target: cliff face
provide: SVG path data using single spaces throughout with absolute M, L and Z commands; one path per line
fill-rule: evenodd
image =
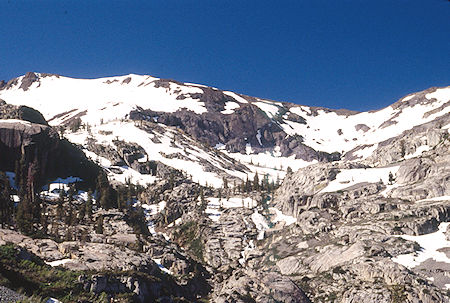
M 47 176 L 53 168 L 52 159 L 57 153 L 59 146 L 59 135 L 50 127 L 38 124 L 26 122 L 18 120 L 3 120 L 0 124 L 0 166 L 2 170 L 14 171 L 16 162 L 22 159 L 27 163 L 38 163 L 40 167 L 41 176 Z
M 93 184 L 99 170 L 97 166 L 86 158 L 84 154 L 73 145 L 65 140 L 60 140 L 59 136 L 53 128 L 40 124 L 32 123 L 20 120 L 8 119 L 10 120 L 0 120 L 0 171 L 15 171 L 17 162 L 18 163 L 22 160 L 24 166 L 23 169 L 28 169 L 32 163 L 37 166 L 39 183 L 38 185 L 43 185 L 48 181 L 55 178 L 73 175 L 80 177 L 89 184 Z
M 26 121 L 38 124 L 47 125 L 48 123 L 40 112 L 32 108 L 23 105 L 19 106 L 15 106 L 10 104 L 7 104 L 5 100 L 0 99 L 0 119 L 17 119 Z

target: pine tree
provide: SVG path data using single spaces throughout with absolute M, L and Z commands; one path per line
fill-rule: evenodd
M 5 227 L 11 223 L 11 221 L 13 213 L 13 207 L 14 205 L 10 195 L 9 181 L 5 173 L 4 172 L 0 172 L 0 226 L 4 228 Z
M 41 222 L 41 201 L 39 195 L 36 190 L 38 182 L 39 168 L 37 161 L 33 161 L 27 168 L 23 155 L 21 159 L 16 166 L 16 180 L 20 184 L 19 192 L 20 202 L 17 209 L 16 216 L 16 223 L 20 231 L 27 235 L 33 235 L 37 230 L 37 228 Z
M 65 200 L 65 194 L 64 190 L 62 190 L 59 192 L 59 196 L 57 202 L 57 207 L 56 211 L 57 219 L 61 222 L 64 216 L 64 209 L 63 205 Z
M 92 220 L 93 208 L 93 200 L 92 195 L 93 195 L 91 190 L 89 190 L 87 194 L 87 200 L 85 204 L 85 211 L 88 219 L 91 220 Z
M 395 182 L 395 178 L 392 173 L 393 172 L 389 172 L 388 180 L 390 185 L 391 185 Z
M 293 172 L 290 166 L 288 166 L 286 172 L 286 176 L 290 176 Z
M 259 189 L 259 177 L 257 171 L 254 176 L 253 185 L 253 190 L 258 191 Z
M 228 189 L 228 181 L 224 176 L 223 178 L 223 187 L 224 189 Z
M 203 212 L 205 211 L 207 207 L 207 203 L 205 199 L 204 194 L 203 188 L 200 188 L 200 195 L 199 193 L 200 201 L 200 211 Z
M 175 184 L 174 179 L 174 174 L 172 170 L 169 175 L 169 188 L 172 190 L 173 189 L 175 185 L 174 182 Z
M 65 224 L 68 226 L 72 226 L 74 222 L 73 221 L 73 205 L 71 200 L 69 197 L 69 201 L 67 205 L 67 209 L 65 215 Z
M 68 196 L 70 200 L 74 198 L 73 197 L 76 193 L 77 191 L 74 184 L 71 184 L 67 193 Z
M 99 193 L 99 197 L 98 202 L 99 202 L 99 206 L 104 209 L 109 209 L 117 206 L 117 196 L 114 196 L 113 191 L 109 184 L 106 174 L 102 173 L 100 173 L 97 178 L 97 192 Z
M 95 232 L 98 234 L 103 234 L 103 216 L 101 215 L 99 216 L 98 216 L 96 221 L 95 228 Z
M 17 208 L 16 219 L 17 226 L 20 231 L 26 235 L 31 235 L 33 232 L 33 223 L 32 210 L 31 203 L 26 195 L 21 198 Z
M 251 181 L 249 179 L 247 174 L 247 178 L 245 184 L 245 189 L 244 191 L 248 193 L 251 191 L 252 187 Z

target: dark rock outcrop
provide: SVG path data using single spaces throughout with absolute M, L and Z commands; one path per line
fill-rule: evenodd
M 7 120 L 0 122 L 0 171 L 15 171 L 18 164 L 22 162 L 21 167 L 28 176 L 28 170 L 32 165 L 37 171 L 38 181 L 36 185 L 42 186 L 49 180 L 59 177 L 65 177 L 73 175 L 78 176 L 88 183 L 92 188 L 99 171 L 99 167 L 92 162 L 88 160 L 82 152 L 72 144 L 65 140 L 60 140 L 59 135 L 51 127 L 24 121 L 10 122 Z
M 45 119 L 41 113 L 29 107 L 25 106 L 16 106 L 8 104 L 4 100 L 0 99 L 0 119 L 17 119 L 26 121 L 38 124 L 48 125 Z

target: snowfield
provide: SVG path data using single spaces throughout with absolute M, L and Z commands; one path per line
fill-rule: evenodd
M 51 125 L 58 125 L 63 121 L 80 113 L 87 111 L 81 118 L 84 123 L 98 124 L 102 121 L 110 121 L 123 118 L 129 114 L 130 110 L 137 107 L 148 108 L 155 111 L 174 112 L 181 108 L 185 108 L 199 114 L 207 111 L 204 104 L 196 99 L 188 98 L 177 100 L 178 96 L 204 92 L 199 87 L 191 86 L 170 84 L 168 88 L 156 87 L 155 81 L 160 79 L 149 76 L 131 75 L 124 76 L 94 79 L 76 79 L 59 76 L 41 77 L 40 83 L 36 82 L 25 92 L 17 86 L 9 90 L 2 91 L 1 96 L 11 104 L 20 105 L 24 104 L 39 109 Z M 70 111 L 74 111 L 64 117 L 55 118 L 55 116 Z
M 446 240 L 445 232 L 447 228 L 450 224 L 450 222 L 446 222 L 439 225 L 438 231 L 429 234 L 418 236 L 413 236 L 405 235 L 397 236 L 407 240 L 417 242 L 422 248 L 421 250 L 415 253 L 400 255 L 392 258 L 393 261 L 402 265 L 408 268 L 412 268 L 419 265 L 428 259 L 432 259 L 438 262 L 450 263 L 450 258 L 443 252 L 439 251 L 441 248 L 450 248 L 450 241 Z
M 352 115 L 339 115 L 334 112 L 327 112 L 324 110 L 318 110 L 316 116 L 308 114 L 305 110 L 303 106 L 293 107 L 289 111 L 302 117 L 306 120 L 306 124 L 286 120 L 282 127 L 289 135 L 301 134 L 305 140 L 305 144 L 315 149 L 330 152 L 345 152 L 350 150 L 359 145 L 372 145 L 401 134 L 404 131 L 410 129 L 415 126 L 431 121 L 450 112 L 450 105 L 444 106 L 450 99 L 450 87 L 438 89 L 432 93 L 425 95 L 429 99 L 437 99 L 432 104 L 420 104 L 402 109 L 394 109 L 391 105 L 385 108 L 374 112 L 364 112 Z M 441 110 L 424 118 L 424 113 L 431 111 L 442 106 L 445 107 Z M 406 97 L 403 101 L 411 100 L 414 96 L 410 96 L 410 98 Z M 367 131 L 363 131 L 362 125 L 368 127 Z M 342 135 L 338 135 L 338 129 L 342 131 Z M 385 123 L 389 121 L 393 121 L 390 123 Z M 273 110 L 268 113 L 272 114 Z
M 213 173 L 205 171 L 203 166 L 199 162 L 200 159 L 206 160 L 210 162 L 217 162 L 212 155 L 197 147 L 193 144 L 187 147 L 173 141 L 174 131 L 167 127 L 165 133 L 150 134 L 140 129 L 132 122 L 113 121 L 108 123 L 97 126 L 91 127 L 91 134 L 85 131 L 81 131 L 76 133 L 69 133 L 65 135 L 71 142 L 85 146 L 89 137 L 92 136 L 96 138 L 99 143 L 115 148 L 113 141 L 118 140 L 126 142 L 135 143 L 141 146 L 147 154 L 149 159 L 155 160 L 184 171 L 186 174 L 191 175 L 193 180 L 203 185 L 209 184 L 215 187 L 221 187 L 223 180 Z M 143 185 L 154 182 L 156 178 L 150 175 L 144 175 L 128 167 L 122 166 L 120 175 L 112 172 L 108 175 L 110 179 L 125 183 L 126 179 L 130 178 L 132 182 Z M 108 170 L 111 166 L 110 161 L 84 149 L 87 156 Z M 170 158 L 166 156 L 172 154 L 181 154 L 186 156 L 186 159 Z M 186 137 L 186 142 L 193 141 Z M 156 136 L 158 140 L 153 140 Z
M 261 129 L 257 130 L 255 147 L 247 143 L 246 154 L 226 152 L 220 142 L 215 143 L 217 149 L 245 165 L 250 171 L 229 170 L 225 160 L 202 148 L 196 147 L 192 139 L 183 134 L 185 145 L 172 141 L 177 131 L 159 123 L 164 130 L 160 133 L 149 134 L 129 120 L 130 111 L 140 109 L 171 113 L 183 109 L 199 114 L 207 113 L 206 105 L 200 100 L 198 95 L 203 93 L 204 85 L 169 81 L 146 75 L 128 75 L 95 79 L 77 79 L 54 75 L 47 75 L 36 73 L 38 80 L 32 83 L 25 91 L 20 87 L 24 76 L 17 78 L 17 83 L 6 89 L 0 90 L 0 97 L 11 104 L 30 106 L 40 111 L 52 126 L 57 126 L 76 117 L 81 118 L 83 125 L 89 125 L 89 130 L 83 129 L 74 133 L 66 132 L 65 137 L 73 142 L 86 147 L 86 140 L 90 137 L 97 139 L 100 144 L 108 145 L 114 148 L 113 140 L 120 140 L 141 145 L 148 155 L 148 159 L 159 161 L 169 166 L 182 170 L 195 181 L 201 184 L 221 188 L 224 175 L 230 175 L 241 179 L 252 178 L 257 173 L 261 176 L 267 175 L 270 181 L 281 181 L 288 166 L 295 170 L 315 163 L 316 161 L 306 161 L 289 157 L 282 157 L 279 146 L 260 152 L 255 152 L 263 146 Z M 287 136 L 302 136 L 304 144 L 318 151 L 345 153 L 359 146 L 364 146 L 354 154 L 361 159 L 369 157 L 377 147 L 378 143 L 398 135 L 404 131 L 437 118 L 450 112 L 450 87 L 437 89 L 425 95 L 429 102 L 420 102 L 405 106 L 389 106 L 377 111 L 341 114 L 330 110 L 299 105 L 286 106 L 282 103 L 256 98 L 246 98 L 230 91 L 222 92 L 228 97 L 221 114 L 230 115 L 243 105 L 250 103 L 257 107 L 269 118 L 286 132 Z M 111 167 L 109 161 L 85 150 L 86 154 L 110 172 L 108 177 L 121 183 L 130 178 L 132 182 L 143 184 L 155 182 L 155 177 L 143 175 L 128 167 Z M 429 148 L 424 144 L 406 158 L 419 156 Z M 290 113 L 297 115 L 306 122 L 304 123 L 289 120 Z M 413 93 L 401 99 L 400 103 L 408 102 L 419 94 Z M 206 162 L 216 167 L 219 171 L 206 167 Z M 8 124 L 19 120 L 1 120 Z
M 381 181 L 385 184 L 389 184 L 389 175 L 391 172 L 394 177 L 397 172 L 400 166 L 390 166 L 392 167 L 374 168 L 343 169 L 337 174 L 336 179 L 330 182 L 325 188 L 321 190 L 322 193 L 339 191 L 352 186 L 356 184 L 365 182 L 370 183 L 376 183 Z

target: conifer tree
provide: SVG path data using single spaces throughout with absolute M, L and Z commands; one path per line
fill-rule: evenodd
M 207 204 L 205 199 L 204 194 L 203 188 L 200 188 L 200 195 L 199 193 L 200 199 L 200 211 L 203 212 L 206 210 Z
M 11 223 L 11 221 L 13 213 L 13 205 L 14 205 L 10 195 L 9 181 L 5 173 L 4 172 L 0 172 L 0 226 L 4 228 L 5 227 Z
M 85 210 L 87 218 L 90 220 L 92 219 L 93 207 L 93 200 L 92 196 L 93 194 L 91 190 L 89 190 L 87 194 L 87 200 L 85 204 Z
M 252 187 L 251 181 L 249 179 L 247 174 L 247 178 L 245 184 L 245 189 L 244 191 L 248 193 L 251 191 Z
M 98 216 L 96 221 L 95 228 L 95 232 L 98 234 L 103 234 L 103 216 L 101 215 L 99 216 Z
M 258 191 L 259 189 L 259 177 L 257 171 L 254 176 L 253 185 L 253 190 Z
M 289 166 L 288 165 L 286 172 L 286 176 L 288 176 L 292 174 L 293 172 L 291 167 Z
M 224 189 L 228 189 L 228 181 L 224 176 L 223 178 L 223 187 Z

